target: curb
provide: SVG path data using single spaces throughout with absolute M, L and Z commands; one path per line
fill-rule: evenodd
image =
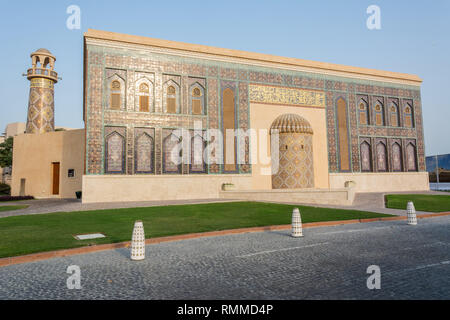
M 18 264 L 27 263 L 61 257 L 83 254 L 130 247 L 131 241 L 117 243 L 98 245 L 38 253 L 14 257 L 0 258 L 0 267 L 8 266 Z M 216 236 L 270 231 L 287 230 L 291 229 L 292 225 L 276 225 L 274 226 L 255 227 L 217 231 L 163 237 L 146 239 L 145 245 L 200 238 Z M 406 216 L 396 216 L 394 217 L 376 218 L 335 221 L 304 223 L 302 228 L 325 227 L 343 225 L 349 224 L 366 223 L 384 221 L 392 221 L 407 220 Z M 443 212 L 441 213 L 434 213 L 417 215 L 418 219 L 446 216 L 450 215 L 450 212 Z

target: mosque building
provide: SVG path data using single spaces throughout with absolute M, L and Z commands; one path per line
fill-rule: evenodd
M 32 54 L 32 68 L 27 71 L 30 89 L 26 134 L 15 136 L 12 187 L 13 195 L 25 194 L 41 198 L 74 198 L 76 191 L 82 191 L 83 202 L 137 201 L 226 198 L 234 199 L 339 204 L 352 204 L 355 192 L 421 191 L 430 189 L 425 164 L 421 96 L 421 78 L 412 75 L 303 60 L 94 30 L 88 30 L 84 36 L 84 87 L 83 116 L 85 129 L 54 132 L 54 88 L 59 79 L 55 69 L 55 58 L 48 50 L 40 49 Z

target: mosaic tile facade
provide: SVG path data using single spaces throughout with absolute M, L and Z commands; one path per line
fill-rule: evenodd
M 274 189 L 289 189 L 310 188 L 314 188 L 314 173 L 313 154 L 312 135 L 310 134 L 298 133 L 279 133 L 279 165 L 278 172 L 272 176 L 272 185 Z
M 30 89 L 28 110 L 26 130 L 27 133 L 42 133 L 54 131 L 54 82 L 48 79 L 40 78 L 35 78 L 30 80 Z
M 407 158 L 407 141 L 413 141 L 418 171 L 425 171 L 425 165 L 420 88 L 416 86 L 404 85 L 288 70 L 244 64 L 218 61 L 195 57 L 170 55 L 163 52 L 149 52 L 109 44 L 110 45 L 87 44 L 85 62 L 85 95 L 86 151 L 86 174 L 104 174 L 107 150 L 104 139 L 106 127 L 120 126 L 126 129 L 125 174 L 136 174 L 136 128 L 151 128 L 154 133 L 154 151 L 153 174 L 161 174 L 165 172 L 164 164 L 163 145 L 168 130 L 179 128 L 192 130 L 197 122 L 201 123 L 203 129 L 223 129 L 222 90 L 224 85 L 231 83 L 235 91 L 236 117 L 235 126 L 245 131 L 250 128 L 249 106 L 252 101 L 280 104 L 319 106 L 326 109 L 329 172 L 349 171 L 354 172 L 366 171 L 361 166 L 361 155 L 360 144 L 361 138 L 367 138 L 370 142 L 371 159 L 372 163 L 371 170 L 376 171 L 375 139 L 382 138 L 386 140 L 387 156 L 387 171 L 398 170 L 398 155 L 391 152 L 391 141 L 400 141 L 403 172 L 409 169 Z M 339 162 L 340 154 L 338 125 L 336 110 L 338 97 L 345 97 L 347 111 L 348 155 L 349 170 L 341 170 Z M 136 82 L 143 77 L 152 82 L 150 112 L 137 112 Z M 123 88 L 123 105 L 120 110 L 110 110 L 109 83 L 112 77 L 120 78 L 125 84 Z M 204 114 L 192 114 L 191 89 L 196 82 L 204 88 Z M 245 163 L 236 167 L 235 173 L 245 174 L 252 172 L 249 156 L 249 141 L 247 136 L 243 141 L 245 153 L 237 153 L 238 160 Z M 176 83 L 179 91 L 175 92 L 177 113 L 167 113 L 167 83 Z M 357 107 L 360 97 L 366 97 L 368 106 L 368 124 L 360 124 Z M 385 124 L 380 127 L 375 124 L 374 102 L 382 100 Z M 399 110 L 399 126 L 393 126 L 389 113 L 389 103 L 396 100 Z M 223 167 L 213 157 L 205 171 L 210 174 L 224 173 Z M 405 127 L 404 107 L 408 104 L 412 107 L 412 128 Z M 189 165 L 176 168 L 181 174 L 189 174 Z M 208 146 L 213 149 L 217 140 L 207 139 Z M 254 88 L 265 88 L 262 93 Z

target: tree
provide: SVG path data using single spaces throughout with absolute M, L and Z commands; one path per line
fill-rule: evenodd
M 13 137 L 8 137 L 4 142 L 0 144 L 0 167 L 8 167 L 12 166 L 13 150 Z

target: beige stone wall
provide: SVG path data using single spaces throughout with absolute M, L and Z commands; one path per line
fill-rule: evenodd
M 328 179 L 328 155 L 327 150 L 326 111 L 324 108 L 318 108 L 264 104 L 251 103 L 250 108 L 250 127 L 258 131 L 258 141 L 252 140 L 252 146 L 258 145 L 261 139 L 259 133 L 259 129 L 266 129 L 268 133 L 273 121 L 280 115 L 289 113 L 298 114 L 307 120 L 311 125 L 314 132 L 313 137 L 314 188 L 329 188 Z M 267 190 L 272 189 L 271 162 L 264 165 L 258 155 L 258 161 L 253 165 L 252 172 L 252 185 L 251 189 L 258 190 Z M 267 140 L 268 151 L 269 153 L 270 136 Z M 267 156 L 270 158 L 270 152 Z M 259 155 L 259 145 L 258 147 L 258 153 Z
M 220 193 L 221 198 L 251 201 L 283 202 L 288 203 L 311 204 L 340 205 L 350 205 L 353 203 L 355 194 L 353 190 L 341 188 L 342 189 L 330 190 L 323 190 L 318 189 L 314 190 L 290 190 L 286 189 L 268 190 L 257 190 L 240 192 L 238 191 L 226 191 Z
M 234 184 L 237 190 L 247 190 L 251 188 L 251 175 L 85 175 L 83 178 L 83 203 L 107 202 L 130 201 L 153 201 L 176 200 L 201 199 L 218 199 L 223 183 L 230 183 Z
M 355 192 L 384 192 L 407 191 L 422 191 L 429 190 L 429 180 L 427 172 L 404 172 L 400 173 L 334 173 L 330 174 L 330 189 L 341 188 L 345 187 L 345 182 L 349 181 L 353 181 L 356 183 L 355 188 Z
M 15 123 L 11 123 L 6 126 L 5 132 L 5 136 L 7 137 L 16 136 L 25 133 L 26 128 L 26 124 L 21 122 L 17 122 Z
M 81 191 L 82 183 L 82 176 L 84 172 L 84 142 L 85 138 L 84 129 L 79 130 L 52 132 L 41 134 L 25 134 L 14 137 L 13 164 L 12 191 L 12 195 L 17 196 L 20 194 L 20 187 L 21 179 L 26 179 L 25 188 L 25 194 L 33 196 L 37 198 L 48 198 L 52 197 L 63 198 L 75 198 L 75 191 Z M 60 162 L 60 192 L 58 196 L 52 196 L 52 162 Z M 68 177 L 68 169 L 75 169 L 75 177 L 71 178 Z

